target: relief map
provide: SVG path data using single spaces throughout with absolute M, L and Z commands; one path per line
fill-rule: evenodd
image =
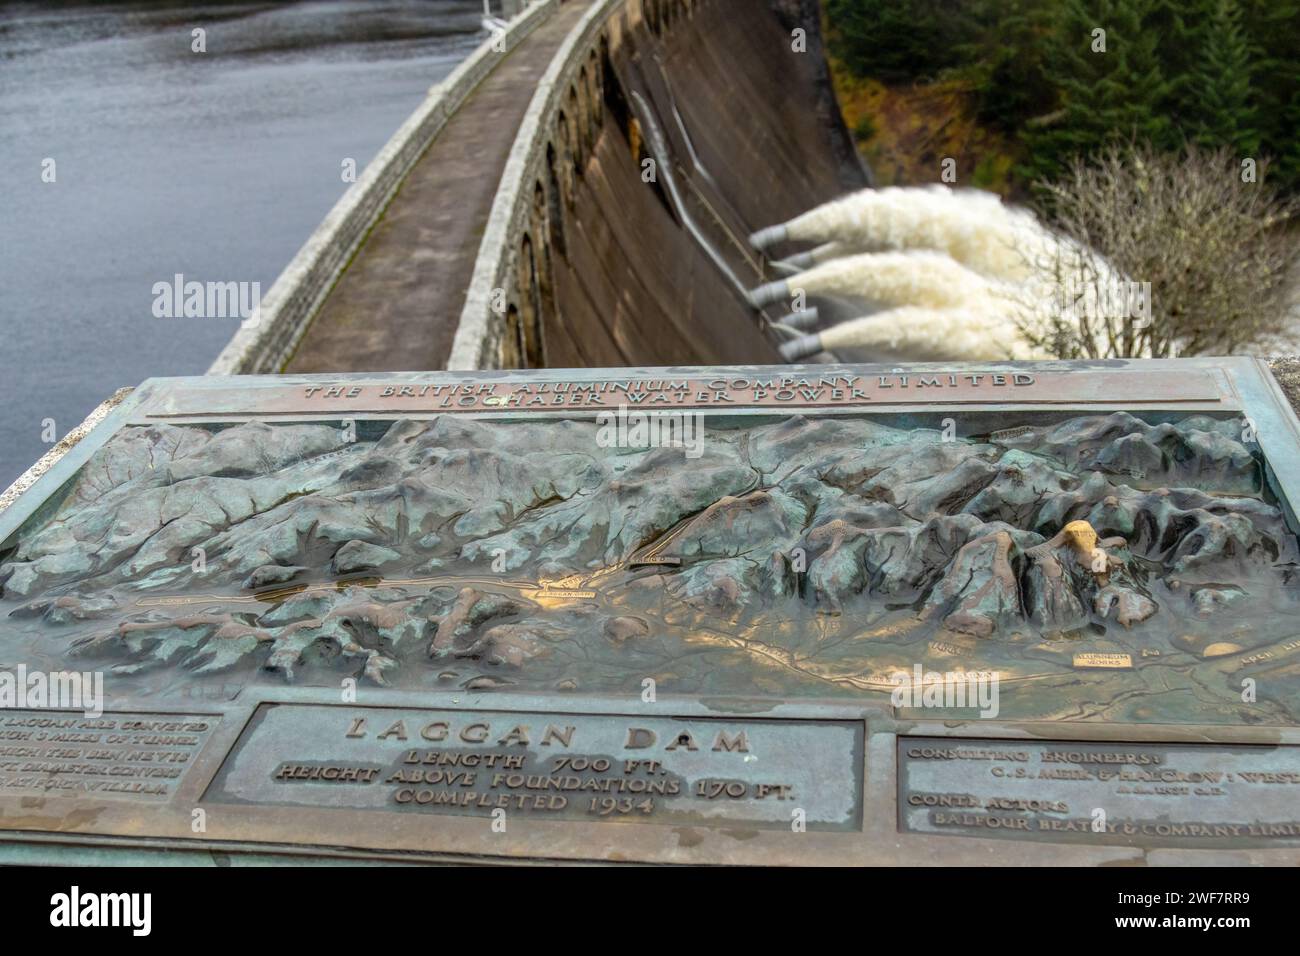
M 146 697 L 194 681 L 339 686 L 342 679 L 406 689 L 639 695 L 649 678 L 661 694 L 764 699 L 873 698 L 885 703 L 900 674 L 925 670 L 997 672 L 1003 718 L 1290 726 L 1300 723 L 1300 609 L 1296 537 L 1266 487 L 1263 460 L 1235 420 L 1190 416 L 1155 423 L 1115 413 L 1018 421 L 994 433 L 961 437 L 861 416 L 805 415 L 710 425 L 695 457 L 681 447 L 603 448 L 591 418 L 486 420 L 456 416 L 368 423 L 359 435 L 335 424 L 148 425 L 123 428 L 98 450 L 53 505 L 40 512 L 0 552 L 0 663 L 106 672 L 106 689 Z

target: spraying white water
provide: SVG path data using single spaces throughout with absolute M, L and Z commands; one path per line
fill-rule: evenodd
M 760 305 L 793 295 L 800 289 L 810 295 L 829 295 L 862 299 L 881 306 L 899 306 L 911 304 L 942 307 L 963 304 L 992 295 L 993 282 L 945 255 L 930 251 L 909 251 L 860 254 L 829 260 L 781 281 L 761 287 L 751 294 L 751 300 Z
M 887 309 L 787 344 L 782 350 L 791 359 L 834 346 L 883 348 L 907 358 L 995 359 L 1048 357 L 1036 343 L 1061 308 L 1061 276 L 1085 276 L 1102 288 L 1119 284 L 1122 277 L 1098 255 L 1050 232 L 1028 211 L 1007 206 L 993 193 L 932 186 L 859 191 L 818 207 L 787 222 L 756 233 L 750 240 L 758 249 L 789 241 L 817 243 L 816 248 L 781 261 L 785 271 L 804 270 L 754 290 L 749 298 L 757 308 L 801 291 L 811 295 L 831 295 L 861 301 L 864 310 Z M 890 329 L 890 323 L 907 323 L 908 328 Z
M 915 188 L 892 187 L 859 191 L 813 209 L 778 227 L 787 241 L 837 244 L 832 250 L 818 250 L 819 261 L 828 255 L 888 250 L 935 250 L 983 274 L 1015 281 L 1029 279 L 1033 261 L 1056 248 L 1058 242 L 1029 212 L 1004 205 L 996 195 L 976 190 L 953 190 L 943 185 Z
M 967 358 L 1021 360 L 1052 358 L 1046 351 L 1024 343 L 1014 322 L 999 313 L 967 308 L 938 309 L 918 306 L 905 306 L 886 310 L 836 325 L 818 334 L 815 351 L 854 347 L 886 351 L 922 360 L 942 361 L 956 357 Z

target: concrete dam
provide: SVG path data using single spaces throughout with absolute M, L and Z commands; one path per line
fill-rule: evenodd
M 210 370 L 217 374 L 776 363 L 780 340 L 768 326 L 790 310 L 787 302 L 753 308 L 745 291 L 772 279 L 746 237 L 868 183 L 868 176 L 839 113 L 823 54 L 819 0 L 539 0 L 515 10 L 447 80 L 435 87 L 322 223 Z
M 1295 360 L 1275 379 L 1259 357 L 992 359 L 1052 293 L 1043 264 L 1074 263 L 1113 285 L 1105 259 L 995 196 L 938 184 L 875 188 L 841 119 L 822 50 L 819 0 L 509 0 L 485 10 L 454 0 L 475 51 L 430 91 L 308 239 L 206 375 L 149 378 L 108 398 L 0 497 L 0 864 L 168 866 L 158 910 L 191 927 L 197 899 L 170 868 L 324 864 L 908 866 L 1033 865 L 1298 865 L 1300 860 L 1300 428 Z M 348 922 L 386 942 L 389 921 L 339 919 L 311 887 L 285 907 L 295 937 L 318 924 L 336 941 Z M 84 910 L 45 892 L 53 925 L 120 922 L 106 892 Z M 420 888 L 412 910 L 443 902 Z

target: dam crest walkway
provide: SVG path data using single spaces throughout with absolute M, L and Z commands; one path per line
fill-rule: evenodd
M 283 371 L 299 373 L 338 371 L 408 371 L 444 368 L 449 353 L 492 204 L 520 124 L 541 75 L 594 0 L 565 0 L 556 12 L 509 52 L 455 113 L 407 175 L 400 188 L 334 286 Z

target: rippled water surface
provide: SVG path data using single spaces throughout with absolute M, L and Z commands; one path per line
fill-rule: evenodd
M 152 376 L 202 374 L 235 329 L 238 319 L 160 319 L 153 316 L 153 285 L 181 273 L 187 280 L 259 282 L 264 293 L 343 191 L 342 162 L 350 157 L 361 170 L 434 84 L 447 75 L 481 38 L 479 0 L 344 0 L 293 4 L 240 3 L 0 4 L 0 400 L 0 489 L 46 450 L 44 422 L 51 418 L 60 437 L 114 390 Z M 206 30 L 206 53 L 192 52 L 195 28 Z M 55 182 L 42 182 L 44 160 L 54 159 Z

